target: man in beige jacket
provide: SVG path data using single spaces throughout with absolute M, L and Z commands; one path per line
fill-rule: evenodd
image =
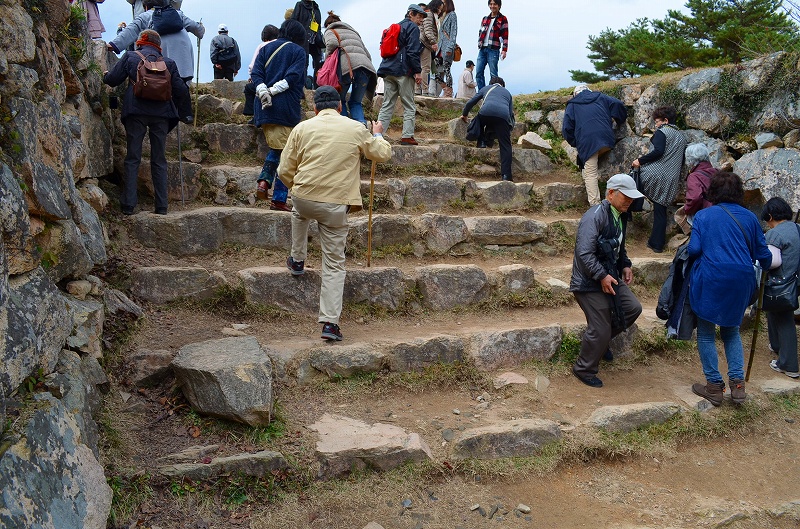
M 345 276 L 345 245 L 349 229 L 347 212 L 363 209 L 360 191 L 360 161 L 362 153 L 367 159 L 379 162 L 388 161 L 392 155 L 391 145 L 382 136 L 383 129 L 380 122 L 372 122 L 373 134 L 361 123 L 340 115 L 341 109 L 340 94 L 331 86 L 322 86 L 315 91 L 314 98 L 315 117 L 295 126 L 287 140 L 278 169 L 279 178 L 292 190 L 292 248 L 286 263 L 292 275 L 299 276 L 304 274 L 304 262 L 307 255 L 308 227 L 312 219 L 317 220 L 322 254 L 322 280 L 318 321 L 323 324 L 322 339 L 342 341 L 339 325 Z

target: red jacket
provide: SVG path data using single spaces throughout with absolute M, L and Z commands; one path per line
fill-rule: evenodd
M 508 44 L 508 19 L 499 12 L 490 32 L 490 49 L 501 49 L 501 44 L 500 40 L 502 39 L 502 51 L 507 52 Z M 493 18 L 487 14 L 482 20 L 479 32 L 478 47 L 482 47 Z
M 710 183 L 710 179 L 718 170 L 712 166 L 710 162 L 706 161 L 701 161 L 697 166 L 693 168 L 687 178 L 687 187 L 685 199 L 684 211 L 688 216 L 713 205 L 707 200 L 706 196 Z

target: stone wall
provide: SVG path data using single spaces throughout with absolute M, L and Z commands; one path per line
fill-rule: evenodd
M 0 422 L 5 428 L 7 415 L 14 427 L 2 434 L 0 462 L 0 510 L 0 526 L 7 528 L 40 527 L 105 527 L 111 503 L 111 493 L 98 460 L 96 414 L 107 382 L 97 359 L 102 349 L 102 283 L 89 273 L 106 261 L 106 235 L 99 215 L 107 200 L 98 186 L 98 179 L 113 171 L 112 138 L 116 131 L 99 75 L 107 69 L 105 43 L 86 40 L 85 24 L 72 17 L 70 1 L 29 2 L 5 0 L 0 5 L 0 118 L 0 366 Z M 24 391 L 26 380 L 40 387 L 32 396 Z M 88 290 L 66 288 L 77 280 L 89 284 Z

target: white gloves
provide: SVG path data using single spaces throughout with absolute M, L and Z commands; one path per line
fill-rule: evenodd
M 256 94 L 260 100 L 262 105 L 262 109 L 268 108 L 272 106 L 272 96 L 270 91 L 264 83 L 260 83 L 256 88 Z

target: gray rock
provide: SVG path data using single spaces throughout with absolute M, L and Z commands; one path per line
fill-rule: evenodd
M 394 215 L 374 214 L 372 226 L 372 249 L 389 246 L 394 247 L 412 244 L 419 241 L 419 235 L 415 227 L 414 217 L 407 215 Z M 349 219 L 351 229 L 348 236 L 348 246 L 366 248 L 368 235 L 368 219 L 365 215 Z
M 782 139 L 777 135 L 771 132 L 762 132 L 757 134 L 754 138 L 758 149 L 766 149 L 772 147 L 784 147 Z
M 534 242 L 543 238 L 547 229 L 547 225 L 539 221 L 520 216 L 487 216 L 485 217 L 470 217 L 464 219 L 470 234 L 470 241 L 479 244 L 517 245 Z
M 210 84 L 212 89 L 218 96 L 232 101 L 243 100 L 244 98 L 243 91 L 246 81 L 235 81 L 231 82 L 224 79 L 214 79 Z M 176 8 L 180 9 L 178 2 L 174 2 Z
M 655 130 L 655 126 L 651 115 L 660 103 L 660 91 L 657 84 L 648 86 L 637 100 L 634 106 L 634 123 L 633 128 L 636 134 L 641 135 Z M 628 166 L 629 165 L 632 158 L 628 158 Z
M 38 239 L 43 256 L 43 260 L 46 265 L 47 274 L 56 282 L 66 278 L 77 278 L 85 276 L 93 268 L 94 263 L 84 243 L 83 236 L 75 223 L 71 220 L 61 220 L 53 223 L 47 231 L 40 235 Z
M 282 212 L 256 209 L 225 207 L 208 207 L 165 215 L 153 215 L 140 213 L 129 218 L 130 233 L 145 246 L 156 248 L 176 256 L 208 254 L 218 250 L 223 243 L 236 243 L 261 248 L 288 250 L 291 239 L 290 216 Z M 316 223 L 310 233 L 313 239 Z
M 36 55 L 36 41 L 33 29 L 33 20 L 22 5 L 18 4 L 0 5 L 0 34 L 4 35 L 7 42 L 4 43 L 4 52 L 8 62 L 22 64 L 32 62 Z
M 650 403 L 640 403 L 628 405 L 610 406 L 604 406 L 594 411 L 588 419 L 589 425 L 611 431 L 617 431 L 628 432 L 640 427 L 655 424 L 662 424 L 680 412 L 682 407 L 672 402 L 652 402 Z
M 770 99 L 764 103 L 761 110 L 755 113 L 748 123 L 752 129 L 759 130 L 771 131 L 777 134 L 783 134 L 792 129 L 800 127 L 800 101 L 797 97 L 796 91 L 785 90 L 785 91 L 774 93 Z
M 689 74 L 683 77 L 678 83 L 677 88 L 682 91 L 688 93 L 700 92 L 711 89 L 719 84 L 722 72 L 724 71 L 720 68 L 707 68 L 694 73 Z
M 781 51 L 740 63 L 741 69 L 737 69 L 735 74 L 742 82 L 742 88 L 747 92 L 757 91 L 765 86 L 786 55 L 786 51 Z
M 524 361 L 535 359 L 542 360 L 549 360 L 558 350 L 562 337 L 562 330 L 560 325 L 552 325 L 547 327 L 516 329 L 500 331 L 474 333 L 472 339 L 470 354 L 479 368 L 490 370 L 506 367 L 512 367 L 520 365 Z
M 527 124 L 532 125 L 537 125 L 541 123 L 544 119 L 544 112 L 540 110 L 529 111 L 524 113 L 524 119 Z
M 769 197 L 779 196 L 785 199 L 795 211 L 800 207 L 800 175 L 796 169 L 800 164 L 800 151 L 793 149 L 779 149 L 759 150 L 742 156 L 734 165 L 734 171 L 743 179 L 745 191 L 755 191 L 761 194 L 761 204 Z
M 547 113 L 547 120 L 550 125 L 554 131 L 561 132 L 563 127 L 563 122 L 565 111 L 566 110 L 561 109 L 557 110 L 553 110 Z
M 194 445 L 179 452 L 159 457 L 155 460 L 158 462 L 191 462 L 205 457 L 210 454 L 216 453 L 220 447 L 219 445 Z
M 427 249 L 433 254 L 439 255 L 447 253 L 453 246 L 468 239 L 468 231 L 464 220 L 460 217 L 443 215 L 432 213 L 426 213 L 415 219 L 413 221 L 418 233 L 420 233 Z
M 180 164 L 176 161 L 168 161 L 167 166 L 167 192 L 168 200 L 172 202 L 189 201 L 195 200 L 199 196 L 201 189 L 201 174 L 202 166 L 198 164 L 187 162 Z M 154 189 L 152 179 L 151 168 L 148 160 L 144 160 L 140 167 L 138 176 L 139 188 L 146 191 L 149 196 L 154 196 Z M 181 169 L 184 173 L 181 179 Z
M 215 120 L 221 122 L 229 121 L 233 112 L 233 105 L 230 100 L 223 98 L 219 98 L 210 94 L 201 94 L 197 100 L 197 107 L 199 112 L 208 120 Z
M 647 284 L 658 286 L 662 285 L 667 278 L 672 260 L 671 258 L 646 257 L 644 258 L 637 258 L 631 259 L 633 265 L 633 269 L 636 276 L 637 283 L 641 282 Z
M 517 143 L 525 148 L 533 148 L 544 152 L 552 151 L 552 146 L 549 141 L 545 140 L 540 136 L 534 132 L 531 131 L 526 133 L 520 137 Z
M 534 174 L 550 173 L 556 168 L 547 155 L 535 149 L 526 149 L 514 148 L 512 151 L 512 168 L 515 173 Z
M 2 362 L 3 368 L 0 372 L 0 386 L 7 395 L 40 367 L 46 373 L 52 372 L 57 362 L 60 351 L 71 332 L 73 323 L 64 298 L 55 285 L 42 269 L 39 268 L 32 272 L 8 278 L 8 283 L 0 291 L 0 312 L 0 330 L 5 337 L 5 347 L 2 353 Z
M 108 197 L 103 190 L 96 185 L 91 183 L 82 183 L 79 189 L 80 196 L 98 213 L 102 213 L 108 205 L 109 200 Z
M 793 129 L 786 134 L 782 139 L 784 143 L 785 147 L 797 149 L 800 145 L 800 129 Z
M 253 454 L 245 453 L 232 456 L 215 458 L 208 464 L 200 463 L 179 463 L 162 467 L 158 471 L 166 477 L 181 479 L 181 478 L 201 481 L 208 480 L 218 476 L 234 474 L 262 478 L 272 477 L 274 471 L 287 470 L 289 465 L 281 453 L 264 450 Z
M 534 285 L 534 269 L 530 266 L 519 264 L 499 266 L 495 274 L 498 293 L 503 294 L 510 293 L 517 294 L 521 294 L 525 292 Z
M 221 188 L 233 193 L 245 194 L 254 193 L 257 179 L 260 173 L 261 167 L 240 167 L 223 165 L 203 169 L 200 173 L 201 177 L 205 176 L 215 188 Z
M 532 184 L 528 183 L 517 183 L 505 181 L 499 181 L 495 182 L 481 182 L 477 184 L 484 202 L 490 209 L 497 210 L 512 209 L 526 206 L 529 202 L 532 188 Z
M 79 280 L 75 281 L 71 281 L 67 283 L 66 288 L 67 292 L 79 300 L 84 300 L 89 293 L 91 292 L 93 287 L 92 283 L 86 280 Z
M 688 143 L 703 143 L 709 148 L 709 159 L 714 167 L 724 170 L 731 170 L 735 161 L 733 157 L 730 153 L 728 147 L 725 142 L 716 138 L 710 136 L 703 131 L 690 129 L 683 131 Z M 748 151 L 753 149 L 749 147 Z
M 433 310 L 448 310 L 456 307 L 470 305 L 480 301 L 488 295 L 488 283 L 486 274 L 481 268 L 475 265 L 459 265 L 438 264 L 415 268 L 415 274 L 423 305 Z
M 210 272 L 204 268 L 198 267 L 180 267 L 159 266 L 155 267 L 145 267 L 136 269 L 131 272 L 131 292 L 138 299 L 153 303 L 162 304 L 184 298 L 200 300 L 208 299 L 214 296 L 220 287 L 226 283 L 225 277 L 219 272 Z
M 40 393 L 34 397 L 38 404 L 20 440 L 10 446 L 0 459 L 0 487 L 3 491 L 3 507 L 0 514 L 4 527 L 50 527 L 57 528 L 78 527 L 88 529 L 105 529 L 111 507 L 112 491 L 106 482 L 103 469 L 91 449 L 86 445 L 75 419 L 59 401 L 48 393 Z
M 541 197 L 544 207 L 552 209 L 563 207 L 578 207 L 583 208 L 588 202 L 585 186 L 560 182 L 554 182 L 535 188 L 535 193 Z
M 781 375 L 775 375 L 781 378 L 771 378 L 761 383 L 760 388 L 762 392 L 771 395 L 779 395 L 784 396 L 800 394 L 800 385 L 797 381 Z
M 469 125 L 460 118 L 454 118 L 447 122 L 447 138 L 454 140 L 466 140 L 467 126 Z
M 326 413 L 316 422 L 307 428 L 318 433 L 319 437 L 316 447 L 317 456 L 321 463 L 319 475 L 321 479 L 331 479 L 366 470 L 386 471 L 408 463 L 414 463 L 432 459 L 431 450 L 417 433 L 408 433 L 403 429 L 393 425 L 377 423 L 370 425 L 355 419 Z
M 0 233 L 2 233 L 8 260 L 8 274 L 15 275 L 30 271 L 38 267 L 41 258 L 36 250 L 36 244 L 32 236 L 29 212 L 27 203 L 19 182 L 10 168 L 5 164 L 0 164 Z
M 17 64 L 9 64 L 7 74 L 4 82 L 3 91 L 7 97 L 16 96 L 28 99 L 33 99 L 33 88 L 39 81 L 39 77 L 37 71 Z
M 691 105 L 686 111 L 685 114 L 686 123 L 688 127 L 699 129 L 712 134 L 718 134 L 729 126 L 735 115 L 710 100 L 703 99 Z
M 642 94 L 642 84 L 627 84 L 620 87 L 620 92 L 619 97 L 623 104 L 628 107 L 632 107 Z
M 462 338 L 453 336 L 435 336 L 430 338 L 420 338 L 407 342 L 393 344 L 388 352 L 391 371 L 400 372 L 420 371 L 432 365 L 442 363 L 447 364 L 466 361 L 465 344 Z
M 405 276 L 400 268 L 376 267 L 374 268 L 348 270 L 345 279 L 343 299 L 346 303 L 354 303 L 365 304 L 375 307 L 385 308 L 389 310 L 397 310 L 404 303 L 406 295 Z
M 463 163 L 465 160 L 465 156 L 467 149 L 464 145 L 444 143 L 437 145 L 436 160 L 441 163 Z
M 187 399 L 198 412 L 244 423 L 253 426 L 268 425 L 272 418 L 272 367 L 270 358 L 253 337 L 211 340 L 187 345 L 181 348 L 172 363 L 177 382 Z
M 306 268 L 304 275 L 298 276 L 292 276 L 285 267 L 258 267 L 239 271 L 237 274 L 244 285 L 247 302 L 277 307 L 286 311 L 312 314 L 318 312 L 321 281 L 321 277 L 318 271 Z
M 256 135 L 262 132 L 247 125 L 242 125 L 219 123 L 210 123 L 203 126 L 201 130 L 207 140 L 209 151 L 227 154 L 249 153 L 253 150 L 256 140 Z
M 425 145 L 413 146 L 408 146 L 394 145 L 392 148 L 392 158 L 390 164 L 403 167 L 413 165 L 427 164 L 437 159 L 438 146 L 429 146 Z
M 466 178 L 440 177 L 429 177 L 415 176 L 408 179 L 405 200 L 405 205 L 409 207 L 422 207 L 428 210 L 436 210 L 448 205 L 455 204 L 477 196 L 477 188 L 474 181 Z
M 479 459 L 494 459 L 510 457 L 530 457 L 539 453 L 544 446 L 561 439 L 561 433 L 557 424 L 551 421 L 538 419 L 529 420 L 514 420 L 495 425 L 485 426 L 464 431 L 460 437 L 453 445 L 453 458 L 458 459 L 474 458 Z
M 136 351 L 130 359 L 132 370 L 130 374 L 130 380 L 134 385 L 141 386 L 155 385 L 165 380 L 169 375 L 171 371 L 171 364 L 175 355 L 168 350 L 153 350 L 141 349 Z
M 123 293 L 115 289 L 106 289 L 103 293 L 103 299 L 107 316 L 119 316 L 139 318 L 143 315 L 143 310 Z
M 404 181 L 396 178 L 389 178 L 386 180 L 387 188 L 387 197 L 395 210 L 402 208 L 405 202 L 406 185 Z
M 94 358 L 98 359 L 103 357 L 103 328 L 105 319 L 104 306 L 101 302 L 88 300 L 84 301 L 77 299 L 66 298 L 66 304 L 73 322 L 72 332 L 65 342 L 69 347 L 87 354 Z
M 326 374 L 329 378 L 334 379 L 340 377 L 347 378 L 355 375 L 379 372 L 383 367 L 385 355 L 371 346 L 363 344 L 332 347 L 319 347 L 309 350 L 309 360 L 312 367 Z

